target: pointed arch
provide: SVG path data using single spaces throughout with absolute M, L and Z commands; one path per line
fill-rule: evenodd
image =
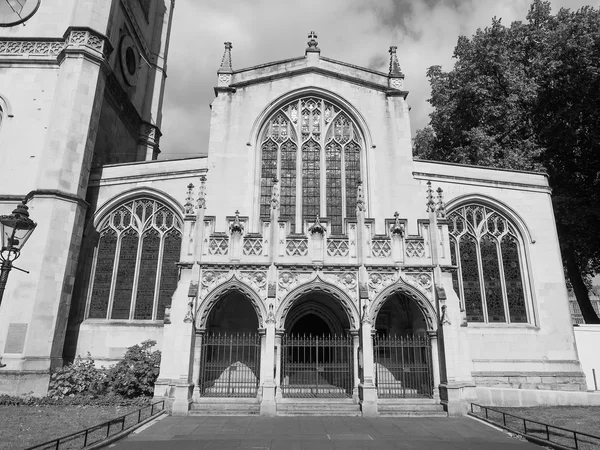
M 227 281 L 220 284 L 211 291 L 201 303 L 197 309 L 196 314 L 196 328 L 200 330 L 206 329 L 208 318 L 214 306 L 223 298 L 228 294 L 232 292 L 238 292 L 245 296 L 250 302 L 255 310 L 260 328 L 264 327 L 265 320 L 267 313 L 263 302 L 257 292 L 238 278 L 235 274 L 232 274 Z
M 366 317 L 363 317 L 363 321 L 368 319 L 372 324 L 376 323 L 377 316 L 382 307 L 390 297 L 396 294 L 402 294 L 414 301 L 422 314 L 427 325 L 428 331 L 436 331 L 439 323 L 439 319 L 437 314 L 433 305 L 425 295 L 416 288 L 406 283 L 402 280 L 399 281 L 387 287 L 372 301 L 370 306 L 366 312 Z
M 478 323 L 528 323 L 533 324 L 537 322 L 536 316 L 530 254 L 530 245 L 535 244 L 535 240 L 522 217 L 506 204 L 500 201 L 481 194 L 468 194 L 456 198 L 447 203 L 447 216 L 449 225 L 450 245 L 452 263 L 457 266 L 457 270 L 452 273 L 453 285 L 465 311 L 469 322 Z
M 360 317 L 358 309 L 356 305 L 343 290 L 331 283 L 322 279 L 318 276 L 312 280 L 296 287 L 287 294 L 280 303 L 275 314 L 276 324 L 279 329 L 284 329 L 286 318 L 290 310 L 296 301 L 307 294 L 313 292 L 323 293 L 328 295 L 337 300 L 346 314 L 351 330 L 358 330 L 360 321 Z
M 369 153 L 372 146 L 370 133 L 365 120 L 351 104 L 332 92 L 314 86 L 289 92 L 269 104 L 257 118 L 252 128 L 249 145 L 255 144 L 255 193 L 252 214 L 257 219 L 251 218 L 258 228 L 260 220 L 270 220 L 269 200 L 274 178 L 280 179 L 280 220 L 289 220 L 293 232 L 301 232 L 305 222 L 317 216 L 329 218 L 333 234 L 345 234 L 344 219 L 355 218 L 355 202 L 358 180 L 362 181 L 365 195 L 368 199 L 368 169 Z

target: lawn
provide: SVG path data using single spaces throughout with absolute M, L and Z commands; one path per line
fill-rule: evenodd
M 0 449 L 9 449 L 14 450 L 21 449 L 75 432 L 123 415 L 129 412 L 137 410 L 140 406 L 4 406 L 0 406 Z M 94 441 L 106 435 L 107 429 L 103 428 L 90 437 L 90 441 Z M 112 425 L 110 435 L 120 431 L 121 424 Z M 126 427 L 137 421 L 137 415 L 126 422 Z M 72 442 L 73 448 L 80 444 L 80 440 Z M 147 417 L 150 411 L 148 407 L 143 417 Z
M 513 415 L 575 431 L 586 433 L 600 437 L 600 406 L 593 407 L 583 406 L 558 406 L 556 407 L 525 407 L 519 408 L 493 407 L 493 409 L 503 411 Z M 545 427 L 527 422 L 527 431 L 535 436 L 547 439 L 549 433 L 551 441 L 570 447 L 574 447 L 573 434 L 549 427 L 548 433 Z M 597 440 L 578 435 L 580 449 L 597 449 L 600 445 L 600 439 Z M 507 426 L 520 432 L 524 431 L 523 422 L 507 416 L 506 421 Z M 503 419 L 501 414 L 489 412 L 487 417 L 497 423 L 502 424 Z M 483 417 L 483 412 L 477 414 Z

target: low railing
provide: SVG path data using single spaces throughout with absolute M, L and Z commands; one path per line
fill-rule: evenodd
M 541 422 L 521 417 L 499 410 L 473 403 L 471 403 L 471 410 L 470 415 L 484 420 L 495 425 L 499 425 L 509 431 L 515 432 L 540 443 L 546 443 L 555 444 L 564 448 L 579 449 L 583 450 L 592 449 L 597 449 L 600 445 L 600 436 L 596 436 Z M 477 414 L 475 408 L 480 408 Z
M 142 422 L 164 411 L 165 401 L 161 400 L 127 414 L 83 430 L 42 443 L 34 446 L 28 447 L 24 450 L 67 450 L 83 449 L 92 445 L 97 444 Z

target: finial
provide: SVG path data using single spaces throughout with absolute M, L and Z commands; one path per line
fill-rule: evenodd
M 389 50 L 390 56 L 389 71 L 389 75 L 394 76 L 399 76 L 403 75 L 401 71 L 397 56 L 396 54 L 397 46 L 390 46 Z
M 397 235 L 402 236 L 404 235 L 404 226 L 400 221 L 399 217 L 399 213 L 396 211 L 394 214 L 395 221 L 394 222 L 390 229 L 390 233 L 393 235 Z
M 443 191 L 439 186 L 437 190 L 437 194 L 436 213 L 438 218 L 445 219 L 446 217 L 446 207 L 445 203 L 443 199 Z
M 271 209 L 275 210 L 278 209 L 280 204 L 279 181 L 275 176 L 273 179 L 272 193 L 271 202 L 270 200 L 271 205 Z
M 201 183 L 199 187 L 197 206 L 198 209 L 206 209 L 206 188 L 205 184 L 206 182 L 206 178 L 204 175 L 200 176 L 200 181 Z
M 231 42 L 224 42 L 225 48 L 223 55 L 221 65 L 217 73 L 219 74 L 224 73 L 233 73 L 232 64 L 231 54 L 232 46 Z
M 357 183 L 357 211 L 365 211 L 365 205 L 363 189 L 361 180 L 360 179 Z
M 308 36 L 309 41 L 307 43 L 308 47 L 306 48 L 306 52 L 320 52 L 320 50 L 318 47 L 318 42 L 316 41 L 317 37 L 316 33 L 313 31 L 311 31 Z
M 313 234 L 317 233 L 323 235 L 325 234 L 326 230 L 325 226 L 320 223 L 320 219 L 318 214 L 315 221 L 308 230 L 311 234 Z
M 433 193 L 430 180 L 427 183 L 427 202 L 426 207 L 427 205 L 427 212 L 435 212 L 435 205 Z
M 190 182 L 187 187 L 187 193 L 184 206 L 184 213 L 187 215 L 193 215 L 194 213 L 193 197 L 193 193 L 194 185 Z
M 238 233 L 242 234 L 244 230 L 244 226 L 241 223 L 239 219 L 239 210 L 235 210 L 235 216 L 234 221 L 230 226 L 229 228 L 231 233 Z

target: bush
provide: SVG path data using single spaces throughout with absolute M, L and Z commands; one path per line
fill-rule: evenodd
M 140 344 L 128 348 L 122 360 L 109 369 L 95 367 L 94 361 L 89 353 L 86 358 L 77 357 L 73 363 L 58 369 L 51 375 L 49 387 L 48 398 L 54 401 L 75 397 L 72 404 L 100 404 L 93 400 L 100 396 L 107 399 L 108 404 L 121 404 L 124 399 L 132 399 L 140 397 L 148 397 L 153 395 L 154 385 L 159 373 L 161 354 L 160 350 L 150 351 L 157 343 L 152 340 L 146 340 Z M 15 400 L 22 397 L 14 397 L 2 396 L 0 400 L 0 404 L 10 404 L 15 401 L 19 404 L 31 404 Z M 63 400 L 60 404 L 69 404 L 69 400 Z M 41 404 L 37 398 L 34 404 Z
M 144 396 L 130 399 L 111 393 L 106 394 L 93 396 L 94 395 L 79 394 L 60 398 L 47 396 L 45 397 L 19 396 L 0 395 L 0 406 L 95 406 L 137 406 L 142 407 L 148 405 L 152 402 L 152 397 Z
M 48 396 L 54 398 L 62 398 L 68 396 L 78 395 L 84 393 L 88 393 L 92 394 L 99 393 L 105 390 L 105 385 L 106 375 L 104 370 L 95 368 L 94 361 L 89 353 L 85 359 L 78 356 L 73 363 L 57 369 L 52 375 L 50 379 Z
M 157 343 L 153 340 L 146 340 L 139 345 L 135 345 L 129 348 L 121 361 L 107 371 L 109 390 L 126 398 L 132 398 L 142 396 L 149 396 L 153 395 L 155 381 L 158 378 L 160 366 L 161 354 L 160 350 L 150 351 Z

